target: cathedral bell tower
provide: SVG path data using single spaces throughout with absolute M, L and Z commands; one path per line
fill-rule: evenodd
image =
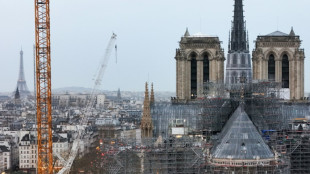
M 292 28 L 289 35 L 280 31 L 276 31 L 267 35 L 258 36 L 255 42 L 256 44 L 255 48 L 253 52 L 253 79 L 260 81 L 266 81 L 277 82 L 282 83 L 282 89 L 288 96 L 284 95 L 286 99 L 293 99 L 298 100 L 304 98 L 304 61 L 305 57 L 304 50 L 300 48 L 301 44 L 301 40 L 299 36 L 295 35 L 293 28 Z
M 176 51 L 176 57 L 175 55 L 176 63 L 176 91 L 177 99 L 182 100 L 194 100 L 203 97 L 204 83 L 209 82 L 219 83 L 223 82 L 224 78 L 224 52 L 221 46 L 221 42 L 217 36 L 210 36 L 199 33 L 192 35 L 191 36 L 187 28 L 184 35 L 179 43 L 179 47 Z

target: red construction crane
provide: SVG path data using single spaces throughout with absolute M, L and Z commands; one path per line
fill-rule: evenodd
M 35 31 L 36 49 L 35 53 L 36 61 L 36 93 L 37 115 L 37 128 L 38 158 L 38 174 L 52 174 L 53 170 L 52 139 L 52 122 L 51 91 L 51 75 L 50 34 L 50 13 L 49 0 L 35 0 Z

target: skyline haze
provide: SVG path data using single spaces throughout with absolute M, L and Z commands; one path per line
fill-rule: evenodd
M 158 1 L 144 1 L 140 0 L 126 1 L 119 0 L 111 1 L 90 0 L 86 1 L 78 0 L 68 0 L 64 1 L 51 1 L 51 32 L 52 88 L 58 88 L 74 86 L 92 88 L 94 83 L 94 77 L 105 51 L 106 46 L 113 32 L 118 35 L 117 40 L 118 50 L 116 63 L 114 49 L 103 79 L 101 90 L 115 90 L 119 89 L 129 91 L 144 91 L 144 81 L 154 82 L 154 91 L 170 91 L 175 92 L 175 50 L 178 46 L 178 42 L 188 26 L 190 34 L 201 32 L 208 35 L 217 35 L 221 41 L 227 58 L 228 37 L 233 14 L 233 0 L 220 0 L 216 1 L 206 0 L 195 0 L 190 3 L 184 0 Z M 0 0 L 0 19 L 1 23 L 0 36 L 0 83 L 0 92 L 9 92 L 14 91 L 18 77 L 19 63 L 19 52 L 22 46 L 24 53 L 25 76 L 29 89 L 33 92 L 33 64 L 34 24 L 34 3 L 30 0 L 21 1 L 15 0 Z M 305 49 L 306 56 L 305 63 L 305 91 L 310 92 L 309 70 L 310 62 L 307 52 L 310 48 L 310 34 L 307 30 L 309 26 L 308 22 L 310 15 L 305 13 L 310 5 L 310 1 L 304 0 L 293 1 L 287 0 L 244 0 L 244 15 L 249 33 L 250 53 L 254 47 L 254 41 L 258 35 L 265 35 L 278 30 L 288 34 L 293 26 L 295 32 L 303 41 L 301 47 Z

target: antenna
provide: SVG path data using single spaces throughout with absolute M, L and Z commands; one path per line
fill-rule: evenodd
M 117 65 L 117 44 L 115 44 L 115 53 L 116 63 Z
M 201 14 L 200 17 L 200 32 L 202 32 L 202 23 Z

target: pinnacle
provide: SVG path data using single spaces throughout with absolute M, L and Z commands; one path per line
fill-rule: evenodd
M 186 31 L 184 35 L 186 37 L 190 36 L 190 34 L 188 30 L 188 28 L 186 28 Z
M 291 27 L 291 30 L 289 35 L 291 36 L 295 36 L 295 33 L 293 27 Z

